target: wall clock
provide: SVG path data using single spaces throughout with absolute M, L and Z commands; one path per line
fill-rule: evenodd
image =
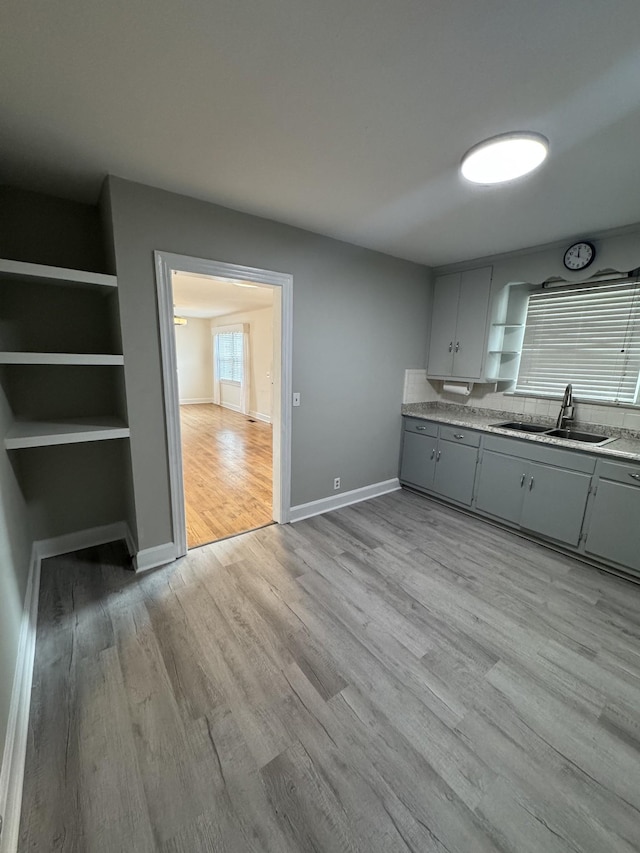
M 566 251 L 564 255 L 564 265 L 568 270 L 576 271 L 584 269 L 592 263 L 596 255 L 595 247 L 591 242 L 581 241 L 570 246 Z

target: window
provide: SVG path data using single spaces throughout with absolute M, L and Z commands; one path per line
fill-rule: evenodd
M 219 380 L 238 383 L 242 383 L 243 377 L 243 332 L 232 332 L 216 333 L 216 347 L 217 371 Z
M 638 402 L 638 383 L 640 371 L 640 282 L 597 284 L 534 293 L 529 298 L 520 366 L 516 387 L 517 392 L 546 396 L 561 396 L 567 383 L 572 383 L 575 395 L 584 400 L 610 401 L 631 404 Z

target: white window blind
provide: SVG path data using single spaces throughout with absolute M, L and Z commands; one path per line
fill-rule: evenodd
M 618 284 L 604 284 L 545 291 L 533 294 L 529 297 L 522 353 L 516 391 L 546 396 L 561 396 L 567 383 L 572 383 L 575 395 L 582 399 L 635 403 L 638 396 L 638 380 L 640 372 L 640 282 L 635 281 Z
M 217 360 L 218 376 L 221 381 L 231 381 L 241 383 L 243 379 L 243 350 L 244 348 L 242 332 L 223 332 L 216 334 L 216 356 Z

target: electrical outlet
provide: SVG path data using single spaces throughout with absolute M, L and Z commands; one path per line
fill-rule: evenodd
M 299 407 L 301 404 L 301 396 L 300 392 L 294 392 L 293 395 L 293 400 L 292 405 L 295 407 Z
M 334 477 L 334 483 L 333 487 L 335 491 L 341 488 L 341 479 L 340 477 L 336 477 L 335 479 Z

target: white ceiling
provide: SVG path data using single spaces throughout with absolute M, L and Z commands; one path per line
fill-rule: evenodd
M 110 173 L 287 222 L 399 256 L 435 265 L 592 233 L 640 221 L 640 8 L 637 0 L 267 0 L 85 0 L 4 0 L 2 14 L 0 179 L 10 184 L 94 202 L 103 176 Z M 532 129 L 549 137 L 552 152 L 544 170 L 508 186 L 485 188 L 463 184 L 457 168 L 466 149 L 487 136 L 514 129 Z
M 172 278 L 174 313 L 181 316 L 196 318 L 211 318 L 273 306 L 273 289 L 267 285 L 258 285 L 248 282 L 239 282 L 235 284 L 215 277 L 173 272 Z

